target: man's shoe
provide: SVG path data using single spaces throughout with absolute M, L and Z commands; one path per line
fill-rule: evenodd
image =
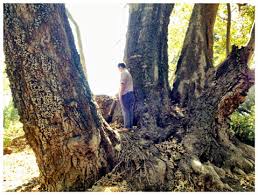
M 121 128 L 123 129 L 118 129 L 117 131 L 122 133 L 123 132 L 128 132 L 130 130 L 127 128 Z

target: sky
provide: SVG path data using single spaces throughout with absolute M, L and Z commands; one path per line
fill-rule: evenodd
M 100 95 L 98 94 L 114 95 L 118 92 L 119 86 L 119 77 L 120 75 L 117 68 L 117 64 L 123 61 L 124 52 L 128 19 L 128 6 L 124 3 L 94 3 L 92 2 L 88 3 L 66 3 L 66 7 L 74 18 L 80 29 L 81 36 L 88 77 L 88 81 L 93 94 Z M 74 36 L 76 39 L 76 34 L 74 30 L 74 26 L 70 23 L 72 27 Z

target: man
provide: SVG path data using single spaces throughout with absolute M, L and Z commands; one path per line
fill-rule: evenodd
M 124 129 L 123 127 L 122 131 L 128 131 L 133 125 L 133 109 L 135 101 L 135 99 L 133 89 L 133 82 L 132 77 L 130 73 L 126 67 L 125 63 L 119 63 L 118 66 L 119 71 L 121 72 L 120 81 L 119 100 L 121 105 L 124 122 Z

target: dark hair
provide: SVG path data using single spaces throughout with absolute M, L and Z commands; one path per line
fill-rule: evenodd
M 126 68 L 126 67 L 125 63 L 119 63 L 118 66 L 118 68 L 122 67 L 120 68 Z

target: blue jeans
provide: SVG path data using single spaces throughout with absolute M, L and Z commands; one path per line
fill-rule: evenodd
M 131 91 L 127 93 L 123 95 L 122 94 L 121 101 L 121 105 L 122 111 L 124 122 L 124 127 L 127 128 L 132 128 L 133 124 L 133 112 L 135 100 L 134 93 Z

